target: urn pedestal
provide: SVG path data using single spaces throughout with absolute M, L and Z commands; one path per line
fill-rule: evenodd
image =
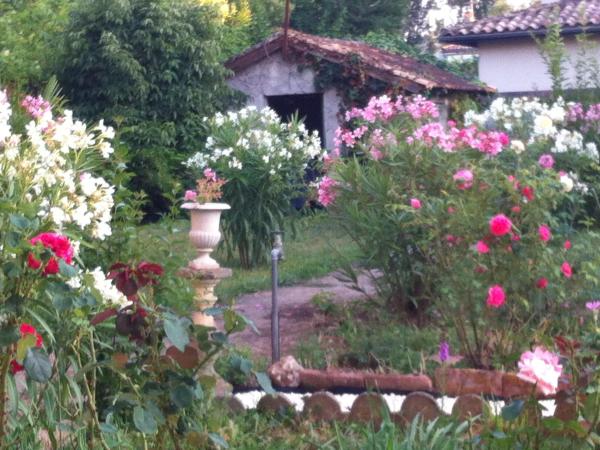
M 196 249 L 198 254 L 197 258 L 189 262 L 188 268 L 195 270 L 215 269 L 221 267 L 210 255 L 221 239 L 220 227 L 220 218 L 222 212 L 230 209 L 229 205 L 222 203 L 183 203 L 182 208 L 190 211 L 191 219 L 191 226 L 189 234 L 190 241 Z

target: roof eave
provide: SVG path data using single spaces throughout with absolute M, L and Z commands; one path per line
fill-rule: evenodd
M 494 41 L 508 39 L 537 36 L 542 36 L 546 34 L 546 28 L 535 30 L 529 30 L 509 31 L 477 34 L 451 35 L 439 36 L 438 41 L 442 43 L 451 43 L 465 45 L 476 46 L 478 42 L 485 41 Z M 583 27 L 579 26 L 575 27 L 564 27 L 561 31 L 561 35 L 571 35 L 585 33 L 600 33 L 600 25 L 594 25 Z

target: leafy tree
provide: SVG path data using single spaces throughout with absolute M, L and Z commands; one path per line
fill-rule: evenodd
M 429 25 L 427 19 L 428 14 L 435 4 L 435 0 L 410 0 L 408 14 L 406 37 L 407 42 L 411 44 L 420 44 L 424 42 L 426 37 L 430 34 L 429 29 Z
M 79 0 L 70 18 L 65 37 L 65 51 L 59 67 L 59 78 L 65 92 L 78 114 L 88 119 L 103 118 L 118 127 L 123 144 L 130 149 L 131 168 L 135 173 L 132 183 L 134 189 L 143 189 L 152 199 L 153 211 L 166 209 L 168 202 L 165 195 L 177 189 L 175 174 L 181 173 L 181 163 L 200 143 L 203 137 L 202 118 L 222 109 L 231 96 L 225 82 L 226 72 L 221 63 L 221 33 L 213 10 L 190 0 Z
M 409 6 L 408 0 L 294 0 L 293 5 L 293 12 L 291 18 L 291 24 L 295 28 L 309 33 L 332 36 L 360 36 L 374 30 L 396 32 L 402 31 L 408 14 Z
M 468 11 L 472 8 L 473 16 L 474 14 L 475 19 L 479 19 L 487 17 L 492 14 L 495 9 L 495 5 L 498 0 L 448 0 L 448 5 L 458 7 L 460 12 L 459 17 L 463 17 L 464 13 Z M 501 11 L 504 9 L 504 5 L 498 10 Z
M 276 27 L 282 24 L 284 13 L 284 0 L 195 0 L 201 4 L 212 7 L 218 16 L 218 21 L 222 25 L 224 38 L 222 46 L 224 56 L 229 57 L 239 53 L 248 47 L 262 40 L 272 33 Z
M 68 12 L 72 4 L 72 0 L 4 0 L 0 5 L 0 85 L 9 86 L 14 89 L 31 92 L 39 92 L 51 75 L 50 68 L 56 55 L 57 41 L 68 20 Z

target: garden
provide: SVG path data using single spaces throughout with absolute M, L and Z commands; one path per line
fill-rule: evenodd
M 333 149 L 322 149 L 320 137 L 296 117 L 286 120 L 270 109 L 248 106 L 227 87 L 223 59 L 268 34 L 281 15 L 281 2 L 246 1 L 224 12 L 213 2 L 44 0 L 0 6 L 0 379 L 0 449 L 542 449 L 599 449 L 600 443 L 600 102 L 579 102 L 557 94 L 546 98 L 465 98 L 453 105 L 448 118 L 427 95 L 406 95 L 393 89 L 374 91 L 367 103 L 346 105 Z M 279 300 L 280 358 L 271 359 L 273 267 Z

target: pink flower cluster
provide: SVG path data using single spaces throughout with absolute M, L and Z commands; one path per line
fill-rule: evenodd
M 208 180 L 213 181 L 217 181 L 218 178 L 216 172 L 213 170 L 209 168 L 205 168 L 203 172 L 204 177 Z
M 361 138 L 368 131 L 368 127 L 365 124 L 353 130 L 349 129 L 337 128 L 335 132 L 334 141 L 335 149 L 339 154 L 339 149 L 343 144 L 347 147 L 351 148 L 355 145 L 357 140 Z
M 385 95 L 378 97 L 372 97 L 365 108 L 353 108 L 346 112 L 345 118 L 346 122 L 358 118 L 370 123 L 372 123 L 378 120 L 388 121 L 396 115 L 400 113 L 407 113 L 414 119 L 429 118 L 435 118 L 439 117 L 439 111 L 435 103 L 419 95 L 406 99 L 399 95 L 394 102 L 389 96 Z
M 562 366 L 559 360 L 559 356 L 539 346 L 532 351 L 527 351 L 522 354 L 518 363 L 519 370 L 518 377 L 528 382 L 536 384 L 538 389 L 545 395 L 555 394 L 557 391 L 559 379 L 562 374 Z
M 388 132 L 384 135 L 383 129 L 377 128 L 372 133 L 370 137 L 370 148 L 369 152 L 371 156 L 374 160 L 378 160 L 382 159 L 385 155 L 381 149 L 386 146 L 393 145 L 397 143 L 396 139 L 393 133 Z
M 431 118 L 435 118 L 439 117 L 439 111 L 435 103 L 426 99 L 421 96 L 417 96 L 407 99 L 400 96 L 394 101 L 388 95 L 384 95 L 379 97 L 372 97 L 365 108 L 353 108 L 345 113 L 345 122 L 350 122 L 355 119 L 359 119 L 368 123 L 374 123 L 377 121 L 382 121 L 387 122 L 400 113 L 405 113 L 410 115 L 414 119 Z M 343 145 L 350 148 L 354 147 L 357 141 L 365 135 L 369 129 L 367 125 L 363 124 L 355 128 L 338 128 L 335 133 L 334 143 L 337 153 Z M 375 159 L 381 159 L 383 156 L 381 149 L 383 142 L 379 144 L 373 141 L 373 146 L 370 150 L 371 156 Z M 380 129 L 375 129 L 371 139 L 389 141 L 389 136 L 384 137 Z M 374 134 L 379 130 L 379 135 Z
M 412 119 L 418 119 L 431 117 L 432 118 L 439 118 L 439 111 L 436 104 L 434 102 L 427 100 L 419 95 L 412 98 L 409 102 L 405 103 L 404 107 L 404 111 L 411 115 Z M 402 98 L 400 96 L 399 100 Z
M 51 111 L 51 104 L 40 96 L 36 97 L 29 95 L 21 102 L 21 106 L 35 119 L 39 119 Z
M 338 183 L 334 180 L 328 176 L 324 176 L 321 180 L 318 186 L 318 200 L 322 205 L 326 207 L 333 203 L 337 195 L 335 187 Z
M 569 105 L 567 112 L 567 120 L 571 122 L 575 122 L 579 121 L 583 122 L 581 128 L 583 132 L 586 132 L 593 128 L 597 130 L 600 129 L 600 103 L 590 105 L 586 111 L 581 103 L 576 103 Z
M 506 133 L 495 131 L 479 131 L 473 126 L 465 128 L 458 128 L 450 121 L 448 130 L 440 123 L 435 122 L 425 124 L 415 130 L 412 136 L 407 138 L 407 142 L 421 141 L 430 146 L 437 145 L 447 152 L 452 152 L 462 148 L 469 148 L 494 156 L 500 153 L 510 142 L 508 135 Z
M 570 105 L 567 111 L 567 119 L 570 121 L 574 121 L 581 120 L 585 121 L 590 122 L 600 121 L 600 104 L 593 104 L 589 106 L 587 112 L 581 103 L 575 103 Z

